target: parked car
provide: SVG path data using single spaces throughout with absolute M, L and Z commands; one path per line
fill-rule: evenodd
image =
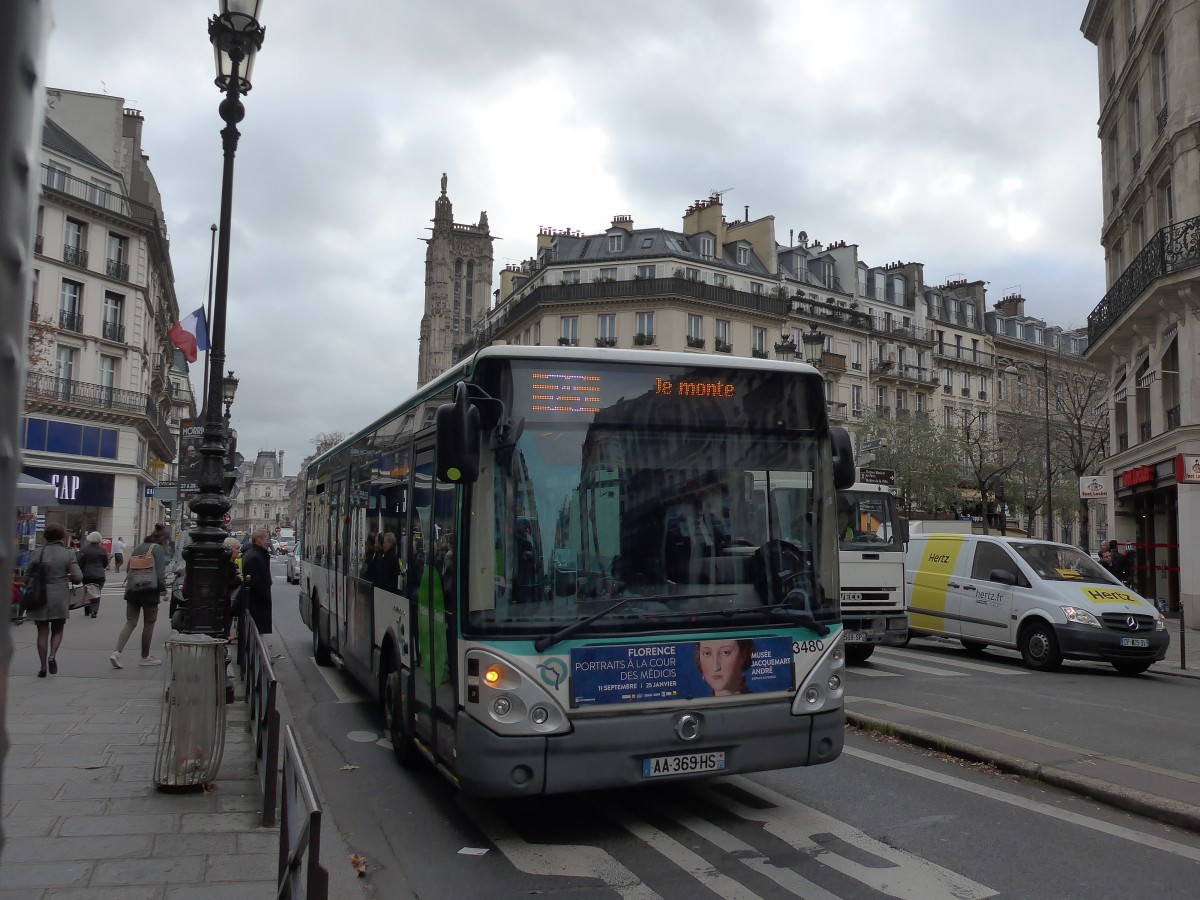
M 293 548 L 293 551 L 288 553 L 286 561 L 286 579 L 289 584 L 294 584 L 299 585 L 301 581 L 300 572 L 300 559 L 299 546 Z

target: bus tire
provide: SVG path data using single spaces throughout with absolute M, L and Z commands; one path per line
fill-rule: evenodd
M 320 625 L 320 608 L 318 602 L 314 599 L 312 604 L 311 623 L 312 621 L 313 651 L 314 659 L 318 666 L 325 667 L 331 665 L 332 660 L 328 641 L 322 641 Z
M 1024 661 L 1029 668 L 1039 671 L 1052 671 L 1061 667 L 1062 657 L 1056 637 L 1050 625 L 1039 619 L 1033 619 L 1021 630 L 1018 640 L 1018 645 Z
M 860 664 L 866 662 L 871 656 L 875 648 L 875 644 L 847 644 L 845 648 L 847 662 L 851 664 Z
M 382 701 L 387 731 L 392 743 L 393 753 L 398 763 L 402 766 L 408 768 L 416 764 L 418 756 L 417 750 L 407 729 L 401 686 L 401 673 L 393 669 L 384 673 L 383 682 Z

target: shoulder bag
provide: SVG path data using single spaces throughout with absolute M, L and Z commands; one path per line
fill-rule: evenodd
M 20 603 L 21 612 L 32 612 L 42 609 L 47 604 L 47 595 L 45 575 L 43 562 L 39 561 L 38 565 L 33 568 L 27 579 L 25 588 Z

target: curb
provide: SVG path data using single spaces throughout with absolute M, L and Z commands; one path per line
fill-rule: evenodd
M 921 729 L 847 711 L 845 713 L 846 722 L 857 727 L 890 735 L 916 746 L 945 753 L 974 762 L 991 765 L 1004 772 L 1029 778 L 1168 824 L 1200 833 L 1200 807 L 1054 767 L 1034 763 L 1025 759 L 946 737 Z

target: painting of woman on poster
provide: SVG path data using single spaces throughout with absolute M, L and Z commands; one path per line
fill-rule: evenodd
M 754 641 L 747 639 L 725 639 L 698 641 L 696 652 L 696 665 L 704 681 L 713 690 L 713 696 L 727 696 L 750 693 L 745 674 L 751 665 L 754 649 Z

